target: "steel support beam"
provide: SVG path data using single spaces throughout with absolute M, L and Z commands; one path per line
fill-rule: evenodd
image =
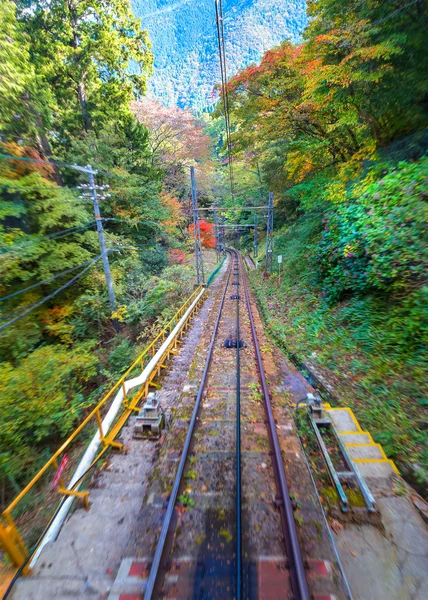
M 197 285 L 205 285 L 204 271 L 202 250 L 199 219 L 198 212 L 196 185 L 194 167 L 190 167 L 191 182 L 192 202 L 193 224 L 193 231 L 195 243 L 195 261 L 197 281 Z
M 273 193 L 271 192 L 269 193 L 268 202 L 267 229 L 266 242 L 266 257 L 265 268 L 268 273 L 272 272 L 273 246 Z
M 256 212 L 254 215 L 254 244 L 253 257 L 257 259 L 258 253 L 258 228 L 257 230 L 258 224 L 258 216 Z

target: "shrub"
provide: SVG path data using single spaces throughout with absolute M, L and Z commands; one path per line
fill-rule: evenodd
M 38 448 L 45 446 L 68 433 L 77 420 L 88 403 L 82 394 L 85 384 L 96 374 L 96 358 L 90 353 L 91 349 L 88 345 L 77 347 L 71 350 L 59 345 L 51 345 L 38 348 L 15 367 L 8 363 L 1 363 L 2 378 L 0 385 L 0 413 L 2 417 L 2 425 L 0 429 L 0 476 L 9 476 L 13 472 L 15 478 L 20 479 L 22 475 L 32 468 L 38 458 Z
M 324 221 L 324 229 L 315 256 L 326 298 L 333 302 L 350 293 L 366 294 L 371 293 L 406 294 L 420 286 L 427 268 L 428 259 L 423 237 L 427 214 L 425 186 L 428 175 L 428 159 L 424 158 L 414 164 L 400 163 L 397 168 L 374 183 L 368 183 L 371 174 L 359 185 L 354 186 L 347 202 L 326 213 Z

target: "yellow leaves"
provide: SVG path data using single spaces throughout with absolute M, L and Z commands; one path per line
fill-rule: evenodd
M 75 311 L 72 305 L 66 305 L 64 306 L 56 306 L 48 310 L 43 319 L 47 329 L 51 335 L 56 336 L 64 344 L 69 345 L 73 345 L 73 335 L 74 327 L 69 322 L 70 317 L 72 317 Z
M 345 186 L 343 182 L 336 182 L 329 184 L 326 188 L 326 196 L 328 200 L 334 204 L 338 204 L 342 202 L 345 198 L 346 190 Z
M 181 211 L 181 205 L 178 199 L 173 195 L 167 192 L 163 191 L 161 194 L 161 204 L 167 209 L 169 213 L 169 217 L 163 220 L 163 224 L 169 233 L 175 233 L 177 224 L 184 221 L 184 217 Z
M 125 319 L 129 318 L 129 314 L 125 305 L 120 305 L 117 310 L 113 312 L 111 316 L 112 318 L 118 320 L 119 322 L 123 322 L 126 320 Z
M 287 161 L 286 168 L 288 177 L 293 181 L 297 183 L 301 182 L 311 171 L 314 166 L 310 156 L 308 154 L 301 152 L 290 152 L 287 157 Z

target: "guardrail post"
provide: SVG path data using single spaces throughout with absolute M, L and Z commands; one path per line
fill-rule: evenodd
M 96 418 L 100 435 L 100 439 L 103 440 L 104 438 L 101 419 L 99 409 L 98 409 L 95 414 L 96 414 Z
M 28 555 L 28 552 L 22 539 L 18 532 L 12 517 L 7 513 L 3 513 L 3 517 L 7 520 L 7 524 L 5 526 L 0 520 L 0 543 L 15 566 L 19 568 L 23 565 Z M 28 574 L 28 567 L 23 568 L 23 574 Z

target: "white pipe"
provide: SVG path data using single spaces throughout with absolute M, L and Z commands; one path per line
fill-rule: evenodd
M 138 386 L 145 384 L 153 370 L 170 344 L 179 332 L 184 322 L 206 290 L 202 290 L 195 299 L 191 305 L 183 316 L 144 369 L 140 375 L 125 382 L 125 390 L 128 391 Z M 30 567 L 34 566 L 45 545 L 54 541 L 57 537 L 74 500 L 74 496 L 68 496 L 58 513 L 52 522 L 30 563 Z M 97 431 L 89 445 L 70 481 L 69 488 L 73 486 L 86 471 L 94 459 L 101 442 L 99 431 Z M 123 388 L 121 387 L 102 422 L 102 430 L 105 437 L 108 432 L 123 402 Z M 76 487 L 77 491 L 81 484 Z

